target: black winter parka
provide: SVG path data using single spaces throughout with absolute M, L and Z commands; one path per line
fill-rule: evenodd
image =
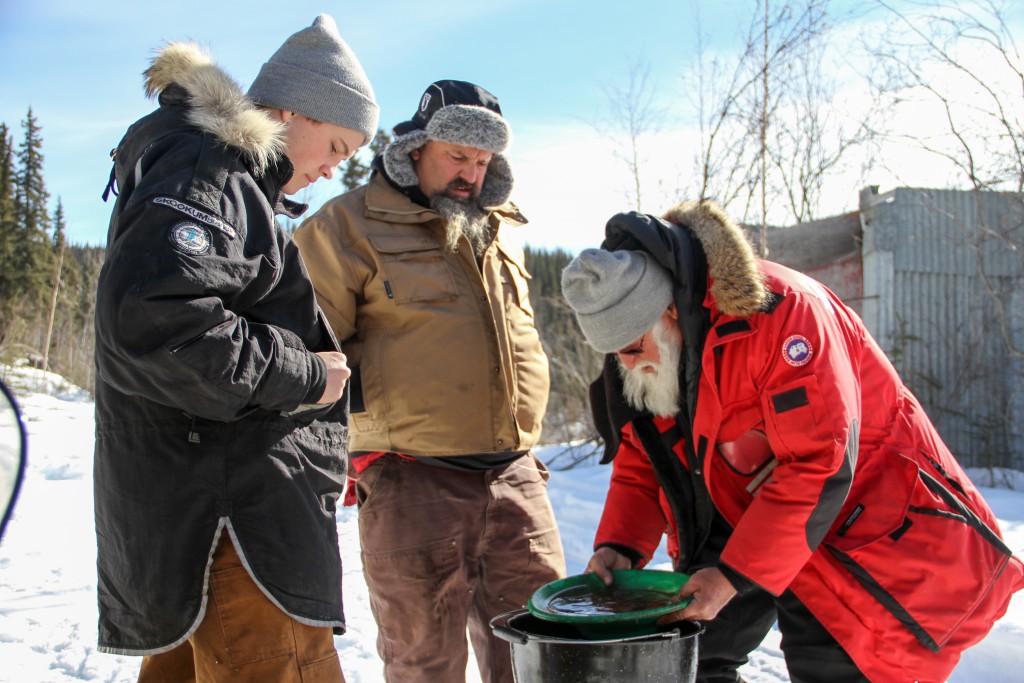
M 98 545 L 99 649 L 112 654 L 155 654 L 179 645 L 198 627 L 203 615 L 209 561 L 222 533 L 229 532 L 249 573 L 276 604 L 302 623 L 344 630 L 341 573 L 334 512 L 345 482 L 348 396 L 332 406 L 313 406 L 326 386 L 326 369 L 314 352 L 339 349 L 322 316 L 297 248 L 275 220 L 275 212 L 296 215 L 306 207 L 283 200 L 281 189 L 294 170 L 281 150 L 281 129 L 242 95 L 237 85 L 197 51 L 184 60 L 157 56 L 148 73 L 147 92 L 160 94 L 160 108 L 131 126 L 116 150 L 111 185 L 120 188 L 109 229 L 106 260 L 99 278 L 96 308 L 96 395 L 95 508 Z

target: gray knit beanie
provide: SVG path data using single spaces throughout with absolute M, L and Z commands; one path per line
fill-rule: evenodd
M 589 344 L 601 353 L 613 353 L 631 344 L 653 327 L 672 300 L 672 284 L 670 274 L 644 251 L 608 251 L 601 249 L 585 249 L 562 271 L 561 282 L 563 296 L 574 311 L 580 327 Z
M 365 146 L 372 140 L 377 130 L 379 111 L 372 87 L 356 56 L 341 37 L 333 18 L 327 14 L 320 14 L 312 25 L 291 35 L 263 66 L 248 91 L 249 98 L 257 104 L 300 113 L 311 119 L 339 126 L 363 133 Z
M 511 141 L 511 130 L 502 115 L 498 99 L 484 88 L 468 82 L 455 80 L 441 80 L 431 84 L 421 96 L 417 111 L 410 120 L 398 124 L 394 127 L 395 139 L 384 151 L 383 162 L 388 176 L 401 187 L 411 187 L 420 183 L 410 153 L 433 140 L 490 151 L 492 155 L 478 203 L 484 207 L 499 207 L 509 199 L 513 185 L 513 176 L 505 153 Z

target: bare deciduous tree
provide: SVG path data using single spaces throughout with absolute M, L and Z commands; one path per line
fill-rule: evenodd
M 948 162 L 966 186 L 981 190 L 1024 191 L 1024 64 L 1001 8 L 990 0 L 966 7 L 937 2 L 897 4 L 888 0 L 875 0 L 894 20 L 871 48 L 878 67 L 873 83 L 879 98 L 887 101 L 893 109 L 919 105 L 938 107 L 946 126 L 939 131 L 905 130 L 885 131 L 890 139 L 906 141 Z
M 887 0 L 875 1 L 896 20 L 872 49 L 879 68 L 875 84 L 878 95 L 894 108 L 925 105 L 938 109 L 945 127 L 934 131 L 908 130 L 884 131 L 889 138 L 906 141 L 947 162 L 955 174 L 953 184 L 979 192 L 998 191 L 1024 192 L 1024 62 L 1000 6 L 989 0 L 968 8 L 933 2 L 896 4 Z M 1024 359 L 1024 351 L 1016 331 L 1021 322 L 1012 313 L 1013 307 L 986 254 L 997 251 L 1018 256 L 1019 272 L 1024 273 L 1024 226 L 990 221 L 979 202 L 976 219 L 978 229 L 966 236 L 968 245 L 976 252 L 976 270 L 991 302 L 999 310 L 999 331 L 1013 357 Z
M 784 113 L 775 117 L 772 130 L 772 144 L 765 146 L 774 184 L 776 199 L 786 207 L 785 211 L 794 223 L 809 222 L 821 217 L 819 210 L 826 182 L 851 152 L 871 142 L 872 132 L 869 122 L 872 112 L 870 108 L 858 118 L 844 119 L 846 112 L 837 112 L 834 100 L 837 88 L 824 63 L 824 44 L 822 40 L 808 40 L 794 50 L 792 62 L 787 69 L 789 76 L 779 109 Z
M 744 222 L 765 225 L 772 219 L 798 223 L 815 219 L 826 180 L 850 151 L 867 140 L 870 132 L 865 123 L 844 121 L 834 107 L 835 83 L 827 77 L 823 56 L 829 29 L 827 3 L 822 0 L 789 0 L 772 5 L 766 0 L 758 0 L 741 51 L 729 68 L 720 60 L 706 61 L 699 13 L 695 23 L 698 33 L 696 44 L 698 82 L 697 105 L 702 145 L 696 165 L 699 198 L 714 198 Z M 768 249 L 762 241 L 762 253 Z
M 629 58 L 625 85 L 607 85 L 603 88 L 609 111 L 607 118 L 594 124 L 599 133 L 607 135 L 615 146 L 615 156 L 626 164 L 633 184 L 632 191 L 626 195 L 637 211 L 643 211 L 643 186 L 641 173 L 645 160 L 642 144 L 644 139 L 661 131 L 666 115 L 665 108 L 657 103 L 656 87 L 650 77 L 650 64 L 641 57 Z

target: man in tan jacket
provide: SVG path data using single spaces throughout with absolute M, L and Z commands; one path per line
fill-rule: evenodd
M 531 450 L 538 442 L 549 389 L 548 364 L 534 323 L 522 250 L 509 242 L 507 233 L 526 221 L 509 199 L 513 179 L 504 153 L 512 136 L 495 97 L 472 83 L 446 80 L 428 86 L 412 119 L 395 126 L 395 139 L 375 161 L 369 183 L 331 200 L 294 234 L 323 308 L 353 367 L 350 442 L 364 571 L 379 632 L 378 647 L 388 681 L 442 683 L 464 681 L 467 658 L 467 625 L 484 683 L 513 681 L 508 644 L 490 635 L 489 620 L 500 613 L 523 606 L 536 588 L 566 574 L 562 546 L 546 490 L 547 471 Z

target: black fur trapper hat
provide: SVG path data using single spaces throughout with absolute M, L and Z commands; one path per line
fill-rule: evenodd
M 505 152 L 511 142 L 511 130 L 502 115 L 498 99 L 488 91 L 469 82 L 453 80 L 443 80 L 430 84 L 422 95 L 417 111 L 412 118 L 393 127 L 396 138 L 383 152 L 384 169 L 393 181 L 404 188 L 420 184 L 410 153 L 432 140 L 485 150 L 493 154 L 481 192 L 479 203 L 483 207 L 497 207 L 506 203 L 512 190 L 513 178 Z

